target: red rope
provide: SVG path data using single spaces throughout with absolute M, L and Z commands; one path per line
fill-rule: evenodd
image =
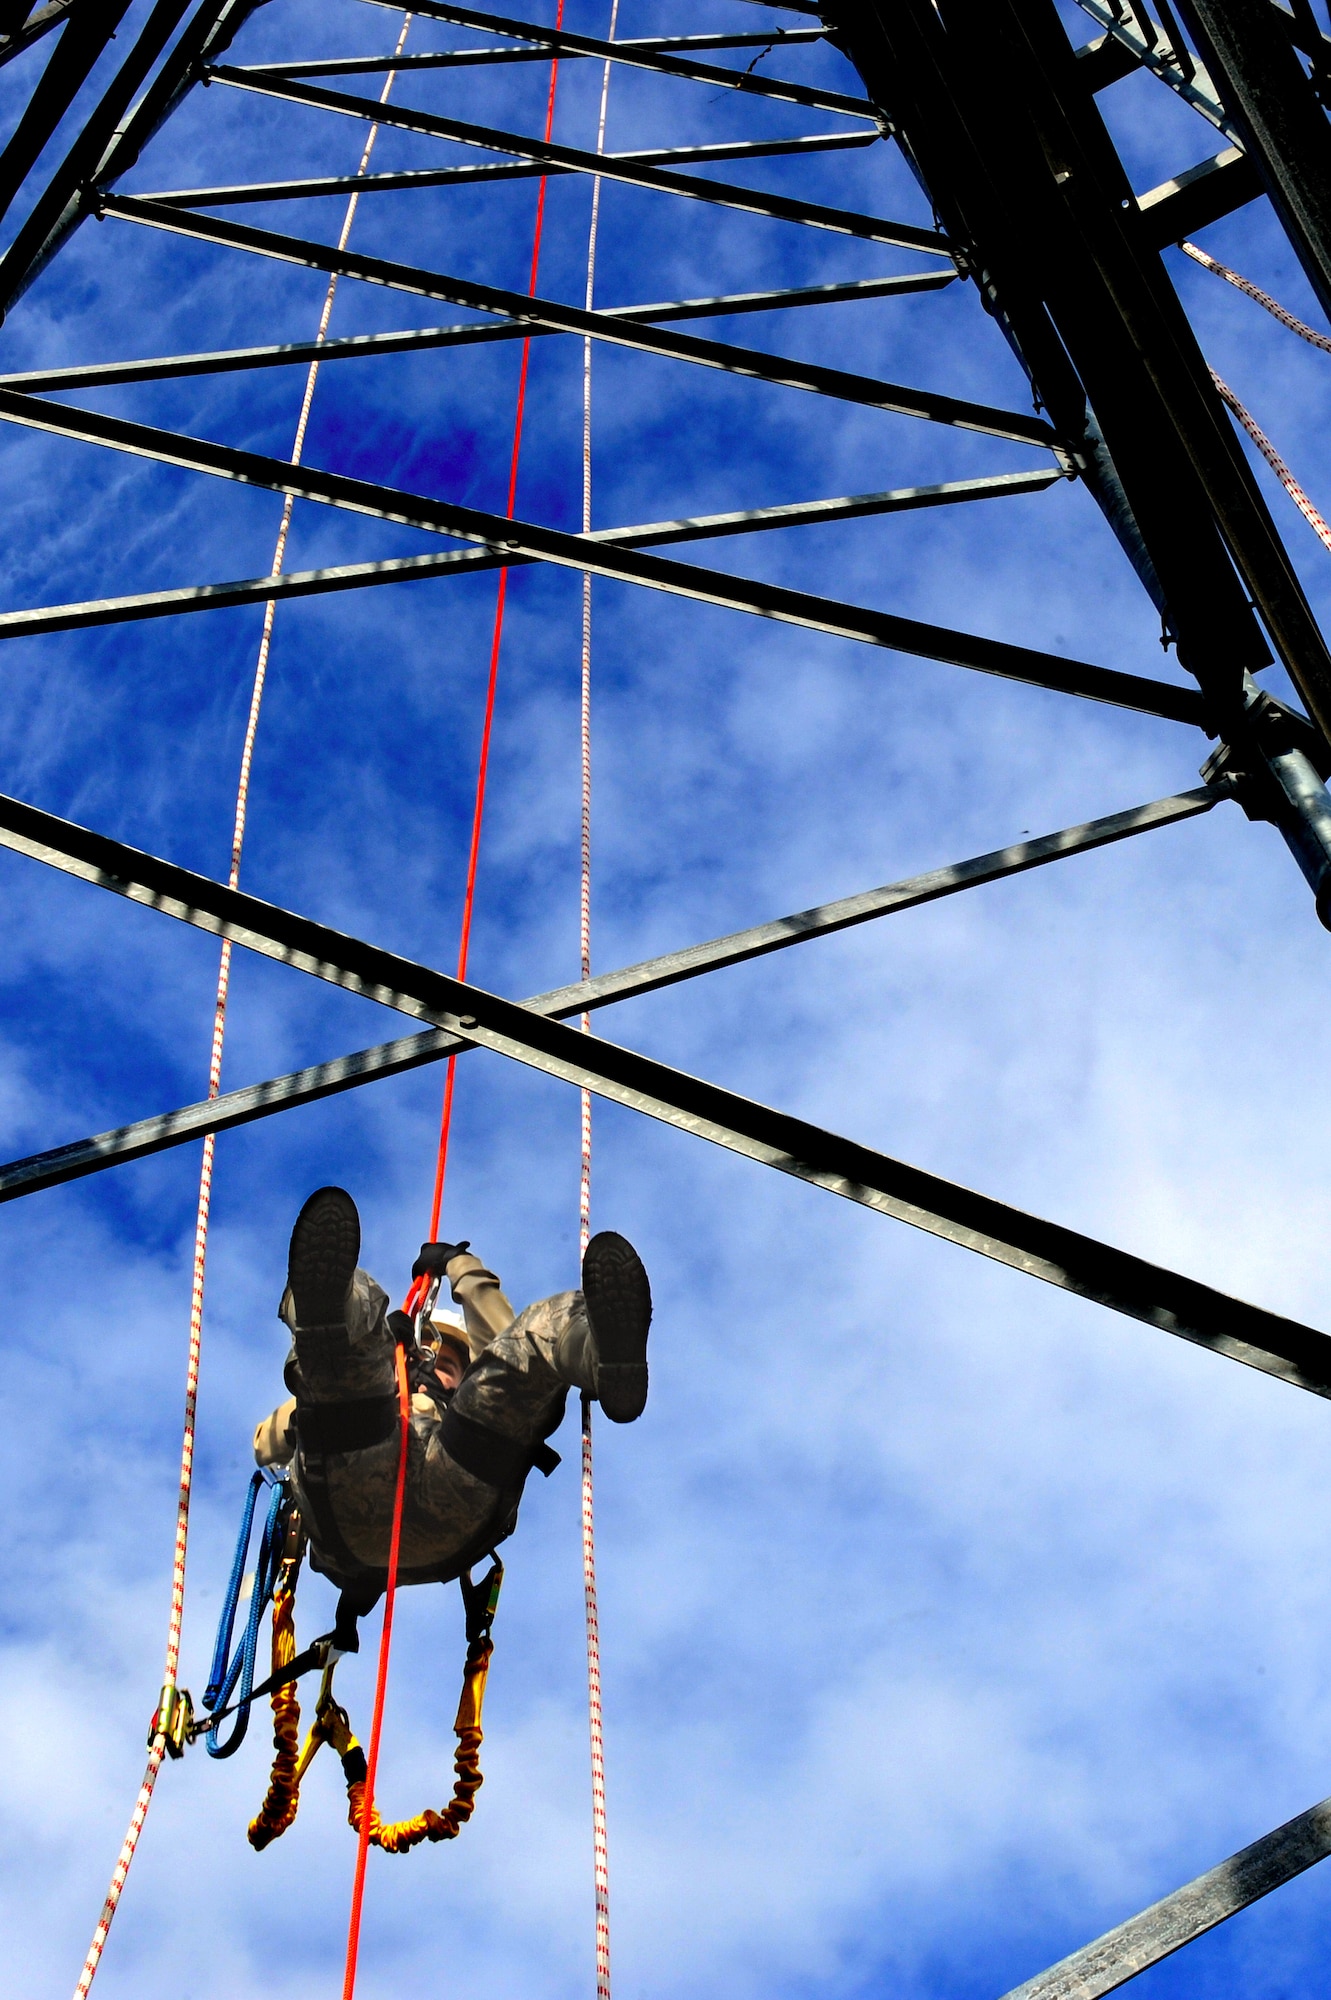
M 501 646 L 505 613 L 508 569 L 499 571 L 488 680 L 460 934 L 457 974 L 459 981 L 466 978 Z M 456 1056 L 451 1056 L 447 1063 L 429 1233 L 430 1241 L 437 1238 L 443 1195 L 453 1107 Z M 514 519 L 531 345 L 530 335 L 523 342 L 510 464 L 506 518 Z M 536 296 L 544 219 L 547 183 L 544 177 L 539 182 L 528 296 Z M 552 136 L 558 69 L 557 58 L 551 65 L 544 138 L 548 145 Z M 558 0 L 556 29 L 562 26 L 565 0 Z
M 401 1438 L 387 1578 L 365 1786 L 350 1915 L 342 2000 L 354 2000 L 369 1836 L 374 1816 L 375 1784 L 386 1690 L 397 1579 L 409 1435 L 410 1403 L 402 1347 L 396 1349 Z M 459 942 L 458 979 L 466 977 L 505 611 L 508 570 L 499 571 L 483 724 Z M 430 1240 L 437 1238 L 442 1203 L 454 1093 L 455 1058 L 448 1059 L 429 1230 Z M 508 483 L 507 518 L 514 518 L 531 344 L 529 336 L 523 342 Z M 538 189 L 528 296 L 536 295 L 544 218 L 547 183 L 543 176 Z M 548 145 L 552 135 L 559 63 L 557 57 L 551 64 L 544 137 Z M 403 1308 L 410 1313 L 423 1301 L 429 1280 L 414 1281 Z M 556 29 L 562 26 L 565 0 L 558 0 Z
M 395 1603 L 409 1442 L 411 1407 L 404 1348 L 399 1343 L 394 1350 L 400 1422 L 399 1449 L 384 1612 L 379 1648 L 374 1707 L 352 1897 L 342 2000 L 353 2000 L 356 1979 L 366 1863 L 373 1816 L 373 1806 Z

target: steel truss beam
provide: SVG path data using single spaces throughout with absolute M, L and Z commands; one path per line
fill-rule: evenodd
M 1062 443 L 1051 426 L 1038 417 L 680 333 L 662 331 L 621 314 L 585 309 L 333 247 L 236 222 L 166 208 L 131 197 L 109 195 L 102 202 L 104 215 L 307 268 L 351 277 L 386 288 L 502 317 L 520 329 L 524 322 L 549 333 L 576 333 L 662 358 L 680 360 L 788 388 L 795 388 L 899 415 L 906 415 L 1060 452 Z
M 1206 813 L 1225 796 L 1218 788 L 1202 788 L 997 851 L 650 960 L 527 1000 L 524 1007 L 552 1019 L 566 1019 L 936 900 Z M 14 1199 L 226 1130 L 463 1052 L 471 1045 L 440 1030 L 430 1030 L 194 1104 L 0 1167 L 0 1202 Z
M 246 64 L 241 66 L 262 73 L 300 75 L 407 73 L 413 70 L 434 70 L 549 60 L 549 47 L 538 42 L 516 46 L 488 46 L 474 49 L 285 63 Z M 717 50 L 758 47 L 764 49 L 819 42 L 824 39 L 821 29 L 779 30 L 773 37 L 760 33 L 626 38 L 613 44 L 617 49 L 686 54 Z M 560 62 L 582 58 L 584 51 L 570 50 L 561 52 Z
M 1331 655 L 1167 273 L 1143 241 L 1136 200 L 1051 0 L 992 0 L 978 13 L 967 0 L 826 0 L 835 36 L 888 116 L 935 210 L 1076 458 L 1083 476 L 1210 702 L 1217 731 L 1251 779 L 1253 813 L 1274 820 L 1314 890 L 1319 919 L 1331 929 L 1331 798 L 1312 763 L 1300 756 L 1297 782 L 1286 786 L 1283 765 L 1262 738 L 1247 683 L 1270 655 L 1256 612 L 1320 732 L 1319 769 L 1331 744 Z
M 1098 2000 L 1331 1855 L 1331 1799 L 1326 1799 L 1092 1943 L 1009 1992 L 1003 2000 Z
M 560 176 L 574 170 L 548 163 L 521 161 L 357 175 L 352 174 L 286 182 L 233 185 L 146 193 L 143 199 L 186 208 L 385 192 L 410 191 L 433 186 L 485 184 L 489 182 Z M 861 148 L 879 143 L 878 132 L 852 131 L 782 140 L 745 141 L 629 152 L 610 156 L 647 166 L 689 163 L 700 165 L 743 158 L 769 157 Z
M 419 17 L 501 34 L 534 44 L 541 53 L 587 57 L 641 68 L 688 81 L 704 83 L 811 108 L 876 119 L 876 110 L 867 100 L 719 66 L 698 63 L 644 49 L 641 43 L 609 41 L 466 9 L 435 4 L 435 0 L 424 0 L 411 11 Z M 282 73 L 283 65 L 263 65 L 264 71 Z
M 1135 198 L 1052 5 L 1042 0 L 994 0 L 984 13 L 944 25 L 963 0 L 944 0 L 941 17 L 925 0 L 851 8 L 837 1 L 838 38 L 892 113 L 949 235 L 966 249 L 1059 429 L 1070 440 L 1085 431 L 1086 479 L 1178 641 L 1182 657 L 1235 729 L 1242 729 L 1242 671 L 1269 656 L 1248 601 L 1250 595 L 1318 726 L 1331 735 L 1331 658 L 1165 271 L 1134 229 Z
M 1327 316 L 1331 320 L 1331 135 L 1323 109 L 1270 0 L 1180 0 L 1180 7 L 1194 42 L 1202 53 L 1241 142 L 1261 178 L 1278 217 Z
M 141 151 L 190 89 L 197 77 L 199 63 L 222 55 L 261 0 L 199 0 L 194 14 L 170 48 L 171 41 L 189 9 L 189 0 L 157 0 L 130 52 L 0 260 L 0 322 L 89 212 L 89 188 L 108 185 L 135 164 Z M 142 88 L 169 47 L 151 83 Z
M 1145 239 L 1157 250 L 1177 242 L 1255 200 L 1263 193 L 1262 183 L 1248 156 L 1239 147 L 1230 147 L 1137 197 Z
M 442 535 L 479 542 L 499 555 L 518 555 L 667 591 L 671 594 L 897 650 L 1168 719 L 1208 727 L 1206 699 L 1195 690 L 865 608 L 846 605 L 781 586 L 741 579 L 635 551 L 611 548 L 591 537 L 584 537 L 276 459 L 0 390 L 0 420 L 127 452 L 156 461 L 319 502 Z
M 32 370 L 0 376 L 0 387 L 45 394 L 286 365 L 342 360 L 546 335 L 554 330 L 506 321 L 475 323 L 246 348 L 89 365 L 52 370 Z M 631 323 L 652 323 L 783 310 L 798 306 L 850 303 L 940 289 L 956 280 L 955 270 L 937 270 L 883 278 L 644 305 L 599 308 L 605 315 Z
M 35 42 L 61 25 L 79 6 L 86 6 L 86 0 L 51 0 L 46 6 L 33 5 L 31 0 L 17 0 L 17 4 L 6 7 L 0 15 L 0 66 L 6 64 Z
M 19 802 L 0 796 L 0 845 L 384 1005 L 429 1021 L 452 1035 L 784 1172 L 1320 1395 L 1331 1397 L 1331 1337 L 1063 1227 L 1043 1220 L 614 1044 L 589 1036 L 465 983 Z
M 1130 67 L 1146 67 L 1235 144 L 1242 144 L 1239 132 L 1227 113 L 1204 64 L 1195 61 L 1190 73 L 1181 67 L 1165 36 L 1139 0 L 1118 15 L 1107 0 L 1077 0 L 1083 12 L 1105 30 L 1106 37 L 1123 52 Z M 1127 71 L 1106 71 L 1106 84 Z M 1152 36 L 1148 40 L 1139 22 L 1145 20 L 1151 28 Z
M 531 559 L 484 548 L 303 571 L 281 572 L 263 577 L 0 614 L 0 640 L 225 608 L 283 597 L 299 597 L 525 564 Z M 644 547 L 814 525 L 867 516 L 1045 491 L 1059 476 L 1055 471 L 1006 474 L 858 496 L 681 519 L 671 522 L 593 531 L 590 539 L 607 544 Z
M 283 79 L 258 75 L 222 64 L 209 70 L 209 80 L 296 104 L 532 161 L 653 191 L 688 197 L 744 212 L 944 256 L 951 255 L 945 240 L 933 231 L 771 193 L 675 173 L 667 169 L 633 165 L 621 156 L 598 154 L 471 123 Z
M 540 43 L 495 45 L 468 49 L 237 65 L 254 74 L 301 78 L 310 77 L 429 73 L 455 69 L 549 61 L 551 51 Z M 797 38 L 807 44 L 824 39 L 817 29 L 788 33 L 774 43 L 761 34 L 628 38 L 613 45 L 618 49 L 681 54 L 745 47 L 783 46 Z M 561 51 L 561 64 L 582 59 L 585 51 Z
M 127 12 L 131 0 L 100 0 L 100 4 L 63 10 L 67 15 L 65 26 L 11 136 L 0 153 L 0 218 L 6 213 L 24 180 L 55 132 Z

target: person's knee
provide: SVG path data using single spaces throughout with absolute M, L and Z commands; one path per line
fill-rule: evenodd
M 323 1401 L 384 1392 L 393 1386 L 393 1337 L 387 1323 L 388 1294 L 367 1271 L 357 1267 L 349 1290 L 343 1324 L 305 1329 L 293 1327 L 293 1349 L 286 1368 L 287 1384 L 295 1393 Z M 282 1302 L 281 1317 L 292 1325 L 289 1289 Z

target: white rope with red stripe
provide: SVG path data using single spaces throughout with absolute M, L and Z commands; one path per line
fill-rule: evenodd
M 597 2000 L 610 2000 L 611 1986 L 608 1842 L 606 1812 L 598 1605 L 596 1571 L 591 1401 L 585 1394 L 582 1400 L 581 1515 L 586 1635 L 595 1908 L 595 1949 Z M 580 925 L 581 978 L 591 978 L 591 698 L 592 576 L 584 571 L 582 581 L 580 725 L 581 779 Z M 590 534 L 592 509 L 592 341 L 583 339 L 582 532 Z M 580 1255 L 585 1254 L 590 1232 L 592 1128 L 591 1093 L 581 1091 L 581 1164 L 579 1206 Z M 593 179 L 586 280 L 586 310 L 593 311 L 596 254 L 602 181 L 599 175 Z M 607 59 L 603 71 L 595 152 L 604 150 L 611 62 Z M 612 0 L 608 40 L 615 39 L 619 0 Z M 581 1015 L 582 1032 L 591 1033 L 589 1013 Z
M 196 1215 L 183 1432 L 163 1694 L 176 1688 L 183 1617 L 206 1264 L 216 1135 L 209 1133 L 204 1139 Z M 166 1749 L 166 1737 L 159 1732 L 153 1736 L 146 1770 L 73 1998 L 87 2000 L 144 1824 Z M 271 597 L 266 604 L 240 764 L 228 881 L 232 889 L 238 886 L 245 833 L 252 763 L 271 647 L 275 602 Z M 210 1057 L 208 1099 L 219 1095 L 227 1011 L 232 947 L 228 939 L 221 946 Z M 319 369 L 317 360 L 309 368 L 290 463 L 300 463 Z M 284 504 L 270 573 L 282 572 L 294 501 L 289 494 Z M 325 340 L 339 280 L 330 277 L 316 337 L 318 344 Z M 350 196 L 337 248 L 345 250 L 358 205 L 358 192 Z M 380 127 L 371 126 L 357 172 L 359 177 L 366 173 Z M 411 19 L 406 15 L 395 53 L 402 52 Z M 379 100 L 386 103 L 395 77 L 390 71 Z
M 1326 547 L 1331 551 L 1331 529 L 1264 432 L 1227 384 L 1212 369 L 1211 376 L 1218 392 L 1252 439 L 1294 502 Z
M 1211 370 L 1211 377 L 1218 392 L 1251 438 L 1293 501 L 1325 546 L 1331 551 L 1331 529 L 1274 446 L 1239 399 L 1215 371 Z M 1321 334 L 1294 316 L 1268 293 L 1186 239 L 1178 245 L 1189 257 L 1257 302 L 1283 325 L 1311 344 L 1331 354 L 1331 338 Z
M 1327 352 L 1331 352 L 1331 337 L 1319 333 L 1294 316 L 1269 294 L 1186 239 L 1178 245 L 1190 258 L 1236 287 L 1262 306 L 1282 324 L 1305 340 Z

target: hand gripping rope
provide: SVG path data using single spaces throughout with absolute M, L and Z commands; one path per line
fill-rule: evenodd
M 162 1692 L 153 1719 L 148 1763 L 73 1998 L 87 2000 L 143 1827 L 164 1755 L 181 1756 L 191 1725 L 188 1696 L 177 1687 L 193 1465 L 195 1422 L 215 1135 L 204 1138 L 196 1216 L 183 1433 L 169 1621 Z M 267 600 L 239 772 L 229 878 L 231 888 L 238 886 L 246 823 L 250 774 L 271 645 L 275 600 Z M 208 1098 L 219 1095 L 228 999 L 231 943 L 224 940 L 220 952 L 209 1074 Z M 309 369 L 290 462 L 300 462 L 319 369 L 317 360 Z M 281 516 L 271 573 L 281 572 L 294 504 L 287 495 Z M 339 282 L 335 275 L 329 281 L 316 337 L 318 344 L 325 339 Z M 346 248 L 359 201 L 355 192 L 348 202 L 338 247 Z M 371 125 L 357 171 L 359 178 L 367 172 L 379 128 Z M 401 54 L 412 19 L 405 14 L 395 53 Z M 379 100 L 386 103 L 395 79 L 390 71 Z

